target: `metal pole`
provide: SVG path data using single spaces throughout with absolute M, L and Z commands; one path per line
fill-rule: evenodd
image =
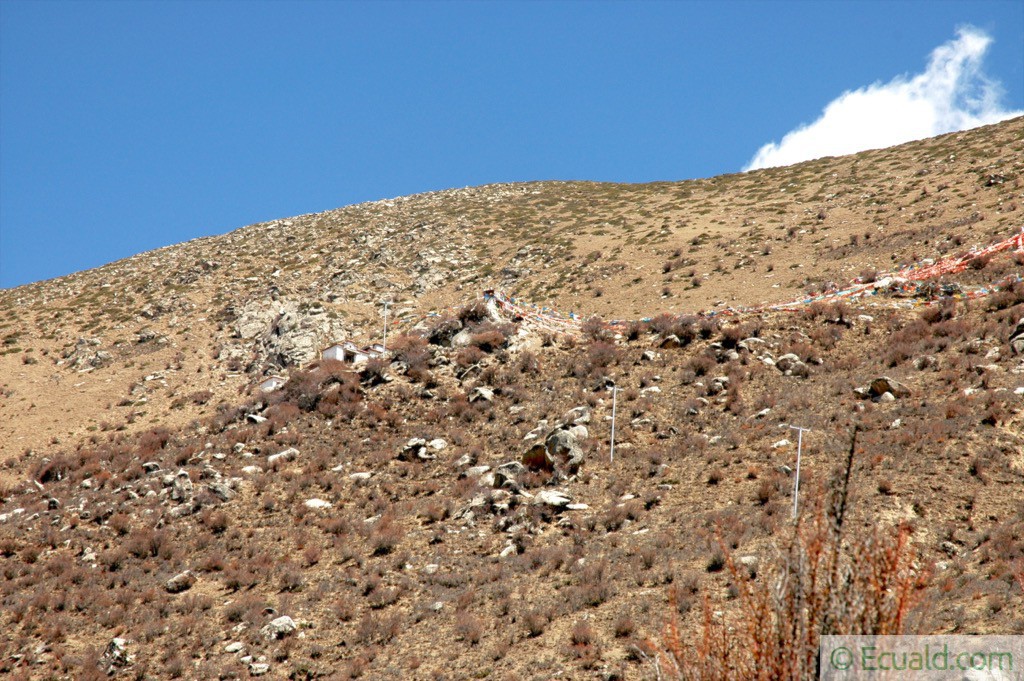
M 384 302 L 384 330 L 382 348 L 383 346 L 384 353 L 386 353 L 387 331 L 388 307 L 390 304 L 389 300 Z
M 610 462 L 614 462 L 615 434 L 616 419 L 617 397 L 617 391 L 620 389 L 616 386 L 613 386 L 613 411 L 612 416 L 611 437 L 610 458 Z
M 789 427 L 798 431 L 798 455 L 796 465 L 794 490 L 793 493 L 793 499 L 792 518 L 796 520 L 798 512 L 798 500 L 802 451 L 802 438 L 803 432 L 811 430 L 810 429 L 794 426 Z

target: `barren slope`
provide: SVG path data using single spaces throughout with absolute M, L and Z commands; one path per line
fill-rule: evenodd
M 501 185 L 414 196 L 257 225 L 0 294 L 0 477 L 0 671 L 80 679 L 96 668 L 144 677 L 231 678 L 263 669 L 274 679 L 363 674 L 377 678 L 644 678 L 672 596 L 689 630 L 698 625 L 702 598 L 729 615 L 737 609 L 735 583 L 715 553 L 770 564 L 774 539 L 785 534 L 794 450 L 788 424 L 811 426 L 804 472 L 809 497 L 827 485 L 854 423 L 864 429 L 855 467 L 854 520 L 859 529 L 909 522 L 914 545 L 936 574 L 917 621 L 920 630 L 1023 632 L 1024 510 L 1020 404 L 1024 365 L 1007 343 L 1024 309 L 1022 285 L 974 300 L 903 308 L 898 299 L 702 321 L 666 317 L 618 338 L 553 339 L 472 308 L 482 289 L 495 289 L 565 311 L 624 319 L 788 300 L 864 273 L 957 253 L 1014 235 L 1023 222 L 1024 118 L 1002 124 L 864 154 L 706 180 L 633 186 L 584 183 Z M 308 363 L 331 337 L 377 340 L 382 300 L 393 300 L 395 364 L 352 373 L 350 366 Z M 556 428 L 578 420 L 582 465 L 503 470 Z M 941 282 L 969 288 L 1020 274 L 1021 256 L 1007 252 Z M 907 385 L 910 394 L 863 400 L 853 390 L 883 375 Z M 607 460 L 611 398 L 606 375 L 620 385 L 617 457 Z M 265 396 L 253 388 L 259 378 L 274 371 L 292 378 L 285 390 Z M 301 629 L 275 638 L 260 631 L 280 614 L 295 618 Z M 124 666 L 100 655 L 114 636 L 131 640 Z M 166 588 L 166 581 L 188 569 L 196 579 L 184 592 Z M 555 491 L 582 507 L 565 510 Z

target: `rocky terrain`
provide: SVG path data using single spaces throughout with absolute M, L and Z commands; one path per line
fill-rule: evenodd
M 1007 249 L 933 281 L 931 289 L 736 315 L 728 310 L 809 297 L 915 263 L 960 255 L 1019 234 L 1024 198 L 1024 118 L 879 151 L 712 179 L 642 185 L 551 182 L 461 189 L 383 201 L 267 223 L 147 253 L 97 269 L 0 293 L 0 671 L 15 678 L 536 678 L 658 678 L 678 641 L 670 635 L 737 621 L 770 583 L 790 538 L 817 518 L 836 518 L 835 491 L 842 487 L 842 552 L 906 536 L 906 560 L 891 570 L 913 597 L 899 621 L 913 631 L 1024 633 L 1024 461 L 1020 410 L 1024 387 L 1024 254 Z M 485 289 L 587 319 L 571 334 L 552 333 L 483 299 Z M 320 347 L 345 338 L 367 345 L 382 338 L 384 301 L 390 302 L 387 358 L 354 365 L 318 359 Z M 796 431 L 802 425 L 801 525 L 791 523 Z M 288 378 L 283 388 L 264 394 L 258 384 L 269 374 Z

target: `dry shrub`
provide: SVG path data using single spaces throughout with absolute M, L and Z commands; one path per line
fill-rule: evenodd
M 602 319 L 598 316 L 594 315 L 585 320 L 581 326 L 581 331 L 584 337 L 592 341 L 600 341 L 607 340 L 610 334 L 608 329 Z
M 590 344 L 587 350 L 587 360 L 591 368 L 602 368 L 618 362 L 619 357 L 619 352 L 615 345 L 602 341 L 597 341 Z
M 166 558 L 173 554 L 173 545 L 170 537 L 165 530 L 154 530 L 150 528 L 138 528 L 130 534 L 125 545 L 128 551 L 139 559 L 150 557 L 161 557 Z
M 402 334 L 393 340 L 390 349 L 396 360 L 406 363 L 409 375 L 421 376 L 427 371 L 431 357 L 428 342 L 424 337 L 417 335 Z
M 697 376 L 703 376 L 709 373 L 717 364 L 714 356 L 707 353 L 701 353 L 691 358 L 687 363 L 687 368 L 691 370 Z
M 493 325 L 484 325 L 477 332 L 472 334 L 469 340 L 470 346 L 479 348 L 482 352 L 489 353 L 493 352 L 504 347 L 507 343 L 508 334 L 506 330 Z
M 708 317 L 700 319 L 699 328 L 699 334 L 702 339 L 710 339 L 717 331 L 720 325 L 716 319 Z
M 475 346 L 467 346 L 459 350 L 455 358 L 455 364 L 460 368 L 467 368 L 480 362 L 486 355 L 483 350 Z
M 533 609 L 526 612 L 522 618 L 530 637 L 536 637 L 542 634 L 550 620 L 550 615 L 545 611 L 538 609 Z
M 404 530 L 391 513 L 382 516 L 374 526 L 369 538 L 373 555 L 377 556 L 386 555 L 392 552 L 405 535 Z
M 364 365 L 360 373 L 360 381 L 365 384 L 376 385 L 384 382 L 384 378 L 389 365 L 387 361 L 381 358 L 371 358 Z
M 651 320 L 651 328 L 662 337 L 673 335 L 677 336 L 683 344 L 687 344 L 696 338 L 699 330 L 696 317 L 689 315 L 673 315 L 669 313 L 663 313 Z
M 485 301 L 479 300 L 460 309 L 456 316 L 464 324 L 476 324 L 481 322 L 488 318 L 488 311 Z
M 628 614 L 622 613 L 613 621 L 613 631 L 616 638 L 623 638 L 631 636 L 634 632 L 636 628 L 635 622 Z
M 856 443 L 855 431 L 846 463 L 827 494 L 821 494 L 799 519 L 773 567 L 757 581 L 725 555 L 725 562 L 740 602 L 737 621 L 714 618 L 710 603 L 705 599 L 702 630 L 693 643 L 684 642 L 675 608 L 669 614 L 660 651 L 654 661 L 660 679 L 816 679 L 819 643 L 821 635 L 857 634 L 891 635 L 905 632 L 911 610 L 928 577 L 908 543 L 909 529 L 903 525 L 890 532 L 873 529 L 855 537 L 844 532 L 850 476 Z
M 628 341 L 632 341 L 636 340 L 650 330 L 647 322 L 641 321 L 632 321 L 628 323 L 625 332 L 625 337 Z
M 458 636 L 470 644 L 476 646 L 480 641 L 483 634 L 483 623 L 479 618 L 466 610 L 460 610 L 456 615 L 455 629 Z

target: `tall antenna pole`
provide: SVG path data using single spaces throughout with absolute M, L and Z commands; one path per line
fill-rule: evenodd
M 614 462 L 615 437 L 617 400 L 617 393 L 619 389 L 617 385 L 613 385 L 613 407 L 612 418 L 611 433 L 610 456 L 610 462 Z
M 388 310 L 388 306 L 391 304 L 390 301 L 384 301 L 384 326 L 383 341 L 382 346 L 385 353 L 386 353 L 387 333 Z
M 810 431 L 810 429 L 796 426 L 789 427 L 798 431 L 798 454 L 795 475 L 795 480 L 793 496 L 792 518 L 796 520 L 798 512 L 798 500 L 800 476 L 801 459 L 802 453 L 802 436 L 804 432 Z

